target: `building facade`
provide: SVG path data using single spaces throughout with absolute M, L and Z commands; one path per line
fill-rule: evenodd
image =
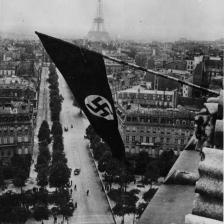
M 10 62 L 2 61 L 0 64 L 0 77 L 9 77 L 13 75 L 15 75 L 16 71 L 16 69 L 17 63 L 15 62 Z
M 119 129 L 123 140 L 125 144 L 125 148 L 126 152 L 135 154 L 141 151 L 147 151 L 151 157 L 156 157 L 164 150 L 172 149 L 178 155 L 193 134 L 194 128 L 194 113 L 175 110 L 163 109 L 142 109 L 132 108 L 128 109 L 118 106 L 117 111 L 119 123 Z
M 5 164 L 10 163 L 10 159 L 15 154 L 23 155 L 30 154 L 32 155 L 33 147 L 34 128 L 33 125 L 33 108 L 30 103 L 20 102 L 12 102 L 9 104 L 2 104 L 0 107 L 0 160 Z
M 186 59 L 187 67 L 186 65 L 186 70 L 190 72 L 192 75 L 193 72 L 195 67 L 194 66 L 194 58 L 192 57 L 187 57 Z
M 125 105 L 130 103 L 135 104 L 139 104 L 144 107 L 157 108 L 176 108 L 177 104 L 177 91 L 167 91 L 151 90 L 145 89 L 139 86 L 135 86 L 135 87 L 128 89 L 120 91 L 117 92 L 118 103 Z
M 28 80 L 15 76 L 10 76 L 12 77 L 8 77 L 0 78 L 0 103 L 2 104 L 9 103 L 12 101 L 30 101 L 32 104 L 34 113 L 36 114 L 37 113 L 38 101 L 38 92 L 35 88 L 34 83 Z

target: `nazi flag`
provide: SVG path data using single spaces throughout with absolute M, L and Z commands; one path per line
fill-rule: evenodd
M 125 157 L 125 148 L 118 129 L 118 123 L 112 96 L 108 82 L 103 57 L 97 53 L 72 44 L 68 42 L 36 32 L 44 47 L 54 63 L 65 79 L 79 105 L 92 125 L 98 135 L 106 142 L 107 142 L 111 149 L 113 157 L 123 161 Z

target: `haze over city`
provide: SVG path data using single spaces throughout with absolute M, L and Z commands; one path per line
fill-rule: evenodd
M 113 38 L 127 39 L 146 40 L 173 41 L 183 37 L 192 40 L 215 40 L 224 37 L 224 15 L 222 11 L 224 7 L 224 0 L 165 0 L 120 0 L 115 1 L 103 0 L 103 14 L 105 21 L 105 28 Z M 93 19 L 96 15 L 97 7 L 97 0 L 67 0 L 63 1 L 59 0 L 19 0 L 0 0 L 0 32 L 5 34 L 10 33 L 21 35 L 25 34 L 34 38 L 34 31 L 37 30 L 41 32 L 68 38 L 84 37 L 91 28 Z

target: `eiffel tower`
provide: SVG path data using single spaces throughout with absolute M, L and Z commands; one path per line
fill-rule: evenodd
M 103 42 L 108 42 L 110 40 L 109 33 L 105 31 L 104 24 L 104 20 L 102 14 L 102 1 L 100 0 L 98 0 L 97 15 L 94 19 L 93 21 L 93 25 L 92 29 L 88 32 L 87 39 L 92 41 Z

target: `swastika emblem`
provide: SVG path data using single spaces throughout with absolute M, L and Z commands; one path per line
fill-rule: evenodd
M 85 98 L 85 104 L 90 113 L 91 113 L 96 116 L 101 117 L 108 120 L 114 120 L 113 111 L 111 105 L 108 100 L 101 96 L 97 95 L 90 95 Z

